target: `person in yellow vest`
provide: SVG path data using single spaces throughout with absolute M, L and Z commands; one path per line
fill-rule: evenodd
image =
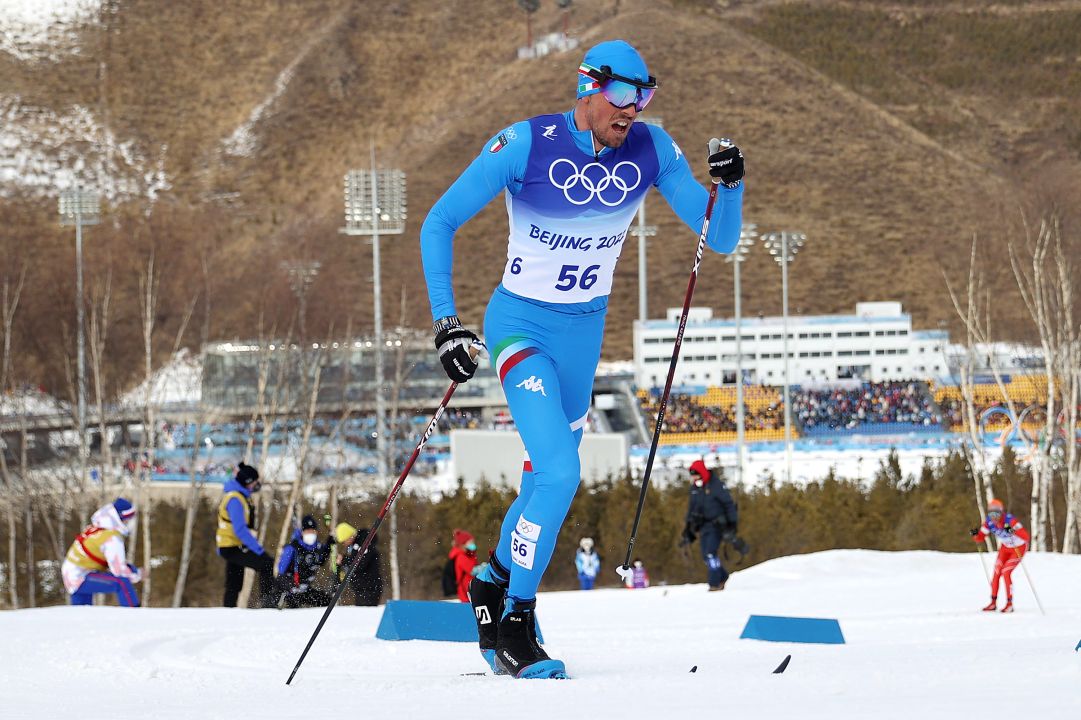
M 92 605 L 94 594 L 115 594 L 120 605 L 124 607 L 139 607 L 140 601 L 132 584 L 141 581 L 141 572 L 126 560 L 124 538 L 128 536 L 135 523 L 136 510 L 130 501 L 119 496 L 114 502 L 98 509 L 92 516 L 90 525 L 77 536 L 68 551 L 61 567 L 61 575 L 72 605 Z
M 255 507 L 251 496 L 261 488 L 258 471 L 253 467 L 241 462 L 234 479 L 225 483 L 223 495 L 218 506 L 216 540 L 218 554 L 226 563 L 224 596 L 223 603 L 225 607 L 236 607 L 243 582 L 245 568 L 255 569 L 259 577 L 260 606 L 265 608 L 274 607 L 273 576 L 273 559 L 264 549 L 255 536 L 254 531 L 257 525 Z

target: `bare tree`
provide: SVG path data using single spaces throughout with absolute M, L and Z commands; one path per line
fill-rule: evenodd
M 1067 553 L 1081 553 L 1081 530 L 1078 515 L 1081 510 L 1081 449 L 1078 442 L 1079 422 L 1079 409 L 1081 405 L 1081 323 L 1075 321 L 1074 306 L 1078 301 L 1075 282 L 1076 273 L 1072 259 L 1076 255 L 1064 249 L 1060 225 L 1056 220 L 1053 234 L 1054 264 L 1057 271 L 1057 285 L 1056 320 L 1058 352 L 1058 362 L 1055 371 L 1062 410 L 1058 427 L 1064 441 L 1063 463 L 1066 480 L 1066 497 L 1067 507 L 1062 550 Z
M 140 476 L 139 495 L 143 557 L 143 583 L 144 607 L 150 607 L 152 592 L 152 561 L 150 487 L 155 460 L 156 438 L 156 418 L 153 393 L 153 341 L 160 279 L 155 264 L 155 250 L 150 250 L 145 271 L 140 271 L 140 306 L 143 344 L 145 393 L 144 397 L 143 432 L 140 446 L 143 468 Z M 139 525 L 131 542 L 134 547 L 138 538 Z
M 8 277 L 4 276 L 2 290 L 2 305 L 0 305 L 0 319 L 3 333 L 2 354 L 0 358 L 0 397 L 6 392 L 10 378 L 12 338 L 14 319 L 27 274 L 27 267 L 24 263 L 19 273 L 17 281 L 13 288 Z M 6 491 L 6 511 L 8 526 L 8 580 L 10 601 L 13 608 L 19 608 L 19 601 L 17 587 L 17 567 L 16 492 L 13 480 L 6 461 L 6 446 L 0 435 L 0 474 L 3 478 Z
M 1011 265 L 1018 288 L 1038 333 L 1046 369 L 1047 401 L 1044 435 L 1047 441 L 1037 445 L 1035 462 L 1032 467 L 1033 480 L 1030 501 L 1030 520 L 1032 527 L 1032 548 L 1047 551 L 1049 544 L 1048 533 L 1050 509 L 1051 479 L 1054 471 L 1051 460 L 1052 440 L 1055 436 L 1056 404 L 1055 371 L 1060 365 L 1061 348 L 1057 336 L 1053 268 L 1048 268 L 1048 255 L 1058 235 L 1058 219 L 1053 217 L 1042 221 L 1034 237 L 1027 222 L 1024 223 L 1023 247 L 1012 240 L 1008 243 Z
M 199 409 L 196 415 L 195 429 L 189 467 L 189 491 L 186 506 L 184 530 L 180 561 L 171 606 L 178 609 L 181 605 L 190 563 L 192 539 L 198 499 L 203 483 L 196 469 L 196 465 L 202 442 L 202 427 L 208 416 L 206 404 L 200 396 Z M 200 351 L 201 367 L 206 368 L 206 348 L 209 342 L 211 303 L 209 258 L 204 252 L 201 262 L 203 281 L 203 316 Z
M 981 517 L 985 514 L 987 501 L 992 497 L 991 475 L 993 468 L 988 458 L 976 411 L 977 401 L 975 394 L 975 362 L 977 345 L 987 342 L 986 324 L 980 309 L 980 303 L 983 296 L 983 274 L 977 270 L 977 239 L 973 237 L 970 254 L 969 269 L 963 307 L 958 295 L 944 272 L 945 282 L 955 311 L 965 328 L 965 356 L 959 368 L 960 378 L 959 386 L 962 397 L 962 410 L 969 440 L 961 446 L 972 475 L 977 505 Z M 1008 402 L 1012 402 L 997 375 L 1001 389 Z M 988 539 L 988 549 L 992 548 Z
M 311 437 L 316 411 L 322 370 L 323 352 L 316 352 L 309 371 L 311 379 L 311 385 L 306 419 L 299 446 L 296 472 L 283 518 L 277 547 L 282 547 L 288 539 L 293 521 L 293 517 L 303 486 L 307 479 Z

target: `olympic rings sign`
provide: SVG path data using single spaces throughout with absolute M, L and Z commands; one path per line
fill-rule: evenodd
M 996 438 L 984 440 L 988 446 L 999 445 L 1003 447 L 1015 440 L 1021 440 L 1030 452 L 1034 452 L 1044 441 L 1042 427 L 1046 425 L 1046 410 L 1042 405 L 1034 404 L 1027 407 L 1015 416 L 1009 408 L 999 405 L 988 408 L 981 413 L 979 419 L 979 431 L 984 437 L 995 432 L 994 426 L 1001 422 L 1005 423 Z M 1056 430 L 1052 444 L 1066 441 L 1065 418 L 1065 409 L 1059 415 L 1055 424 Z M 1026 429 L 1025 424 L 1039 424 L 1042 428 L 1034 433 Z M 1081 442 L 1081 436 L 1077 439 Z
M 623 161 L 615 165 L 610 171 L 604 166 L 597 162 L 588 163 L 580 170 L 571 159 L 559 158 L 550 163 L 549 178 L 553 186 L 562 191 L 567 201 L 575 205 L 586 205 L 595 198 L 607 207 L 616 207 L 625 201 L 628 194 L 639 186 L 642 176 L 640 168 L 632 161 Z M 569 173 L 561 181 L 557 180 L 556 169 L 564 163 L 569 166 Z M 615 188 L 606 198 L 604 192 L 610 188 Z M 609 200 L 618 192 L 619 197 L 615 200 Z M 625 166 L 630 169 L 621 171 Z

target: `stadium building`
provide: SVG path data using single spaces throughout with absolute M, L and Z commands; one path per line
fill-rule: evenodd
M 910 315 L 903 313 L 900 302 L 861 302 L 853 315 L 790 316 L 788 320 L 788 347 L 790 382 L 794 385 L 821 385 L 845 380 L 884 381 L 946 376 L 949 336 L 945 330 L 913 330 Z M 710 308 L 691 308 L 674 380 L 676 386 L 723 386 L 736 384 L 737 360 L 736 320 L 714 318 Z M 784 378 L 784 324 L 782 316 L 741 319 L 742 368 L 746 384 L 781 385 Z M 634 363 L 636 383 L 642 388 L 657 387 L 665 383 L 682 308 L 669 308 L 666 319 L 634 322 Z

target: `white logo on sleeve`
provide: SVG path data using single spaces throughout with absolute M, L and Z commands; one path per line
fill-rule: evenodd
M 536 392 L 540 392 L 542 396 L 547 397 L 543 384 L 543 379 L 532 375 L 515 386 L 518 388 L 523 388 L 529 391 Z
M 539 525 L 528 520 L 521 515 L 511 538 L 512 561 L 526 569 L 533 569 L 536 550 L 536 546 L 543 528 Z
M 683 154 L 681 150 L 674 140 L 672 142 L 672 146 L 676 156 L 676 159 L 679 159 Z

